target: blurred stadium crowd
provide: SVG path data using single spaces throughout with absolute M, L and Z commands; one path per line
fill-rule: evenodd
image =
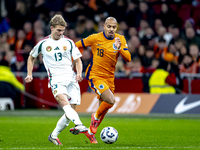
M 200 41 L 200 0 L 112 0 L 32 0 L 0 0 L 0 64 L 7 63 L 10 65 L 12 72 L 26 72 L 26 64 L 29 53 L 35 44 L 44 37 L 50 34 L 50 29 L 49 22 L 54 14 L 62 14 L 68 24 L 68 26 L 64 34 L 70 38 L 75 42 L 91 34 L 103 31 L 103 26 L 105 18 L 109 16 L 112 16 L 116 18 L 118 22 L 118 29 L 117 33 L 124 35 L 127 41 L 131 55 L 132 61 L 126 64 L 120 56 L 116 68 L 116 72 L 124 72 L 128 75 L 132 72 L 153 72 L 159 64 L 159 58 L 161 57 L 168 61 L 172 62 L 178 66 L 180 70 L 180 73 L 199 73 L 200 59 L 199 55 Z M 90 47 L 81 51 L 83 55 L 82 59 L 84 72 L 91 59 L 91 52 Z M 39 56 L 34 69 L 35 72 L 46 72 L 42 60 L 42 56 Z

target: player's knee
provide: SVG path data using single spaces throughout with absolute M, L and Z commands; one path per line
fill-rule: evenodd
M 103 92 L 101 96 L 102 100 L 109 104 L 114 105 L 115 101 L 115 98 L 113 94 L 110 90 L 107 90 Z
M 66 105 L 69 105 L 69 102 L 66 97 L 62 94 L 59 94 L 55 97 L 57 101 L 60 105 L 62 107 Z
M 110 97 L 109 100 L 109 104 L 114 105 L 115 102 L 115 98 L 114 97 Z

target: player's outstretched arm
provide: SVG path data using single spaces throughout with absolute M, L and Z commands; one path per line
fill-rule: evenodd
M 75 60 L 75 64 L 77 72 L 76 81 L 81 82 L 83 80 L 82 75 L 82 62 L 80 58 L 79 58 Z
M 32 81 L 33 80 L 32 73 L 33 68 L 34 64 L 35 57 L 34 59 L 34 57 L 30 55 L 28 58 L 27 65 L 27 77 L 25 78 L 25 82 L 28 83 Z

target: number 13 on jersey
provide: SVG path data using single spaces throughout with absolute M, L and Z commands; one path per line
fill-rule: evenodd
M 62 59 L 62 53 L 58 52 L 60 53 L 56 53 L 54 54 L 56 62 L 57 61 L 61 61 Z

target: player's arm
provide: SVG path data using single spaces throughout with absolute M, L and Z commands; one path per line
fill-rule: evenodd
M 25 78 L 25 82 L 28 83 L 32 81 L 33 80 L 32 73 L 35 59 L 32 55 L 29 55 L 27 62 L 27 77 Z
M 127 62 L 130 62 L 131 60 L 131 56 L 129 51 L 127 50 L 125 50 L 121 48 L 119 52 L 124 60 Z
M 93 34 L 91 35 L 86 38 L 84 38 L 80 40 L 75 43 L 79 50 L 80 49 L 85 48 L 89 46 L 91 46 L 95 39 L 95 35 Z
M 33 79 L 32 74 L 34 63 L 35 60 L 40 53 L 41 53 L 42 49 L 42 44 L 46 41 L 40 41 L 40 42 L 36 44 L 36 45 L 32 50 L 30 53 L 30 54 L 27 61 L 27 77 L 25 78 L 25 82 L 28 83 L 32 81 Z
M 76 81 L 81 82 L 83 80 L 82 75 L 82 68 L 83 68 L 81 59 L 79 58 L 78 57 L 75 61 L 74 59 L 77 73 L 76 77 Z
M 120 38 L 119 38 L 115 40 L 115 44 L 119 51 L 119 52 L 124 60 L 127 62 L 130 62 L 131 60 L 131 55 L 128 49 L 128 47 L 126 41 L 124 37 L 122 37 L 120 41 Z
M 72 57 L 74 60 L 77 73 L 76 77 L 76 81 L 81 82 L 83 80 L 82 75 L 82 71 L 83 67 L 81 59 L 80 59 L 82 55 L 79 50 L 79 47 L 77 45 L 76 46 L 74 42 L 72 42 Z
M 82 40 L 84 39 L 78 41 L 74 44 L 76 45 L 79 50 L 80 48 L 80 50 L 85 48 L 83 44 L 82 45 Z

